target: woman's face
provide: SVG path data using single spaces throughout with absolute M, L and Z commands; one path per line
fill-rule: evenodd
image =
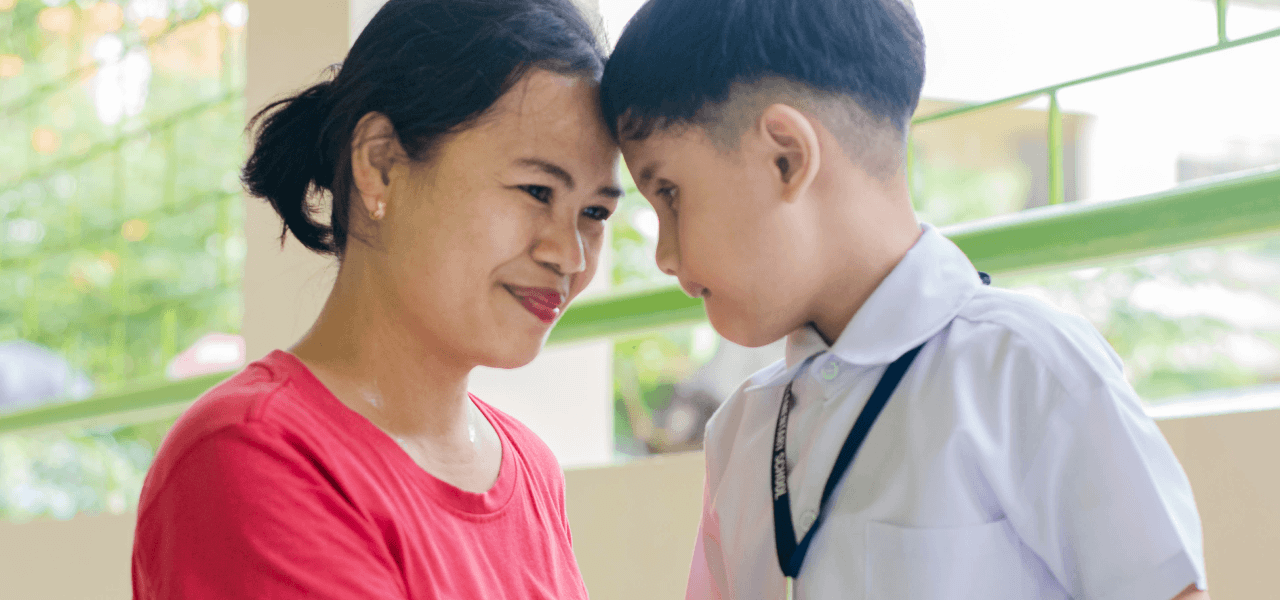
M 369 254 L 372 282 L 384 299 L 384 312 L 398 319 L 393 325 L 462 364 L 509 368 L 526 364 L 535 357 L 565 306 L 586 287 L 596 272 L 608 216 L 615 210 L 621 193 L 616 168 L 619 154 L 600 119 L 596 85 L 586 79 L 533 69 L 483 115 L 477 125 L 445 139 L 425 161 L 400 163 L 389 172 L 385 216 L 377 222 L 372 244 L 361 249 Z M 353 197 L 353 214 L 362 201 Z

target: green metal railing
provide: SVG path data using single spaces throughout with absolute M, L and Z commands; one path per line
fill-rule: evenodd
M 1063 190 L 1061 115 L 1056 96 L 1061 89 L 1278 37 L 1280 28 L 1233 41 L 1225 37 L 1226 0 L 1217 0 L 1218 44 L 1207 47 L 1046 87 L 988 102 L 960 107 L 916 118 L 912 123 L 917 126 L 981 110 L 1047 96 L 1050 191 L 1051 205 L 1008 215 L 942 228 L 942 232 L 959 246 L 980 270 L 1002 274 L 1076 265 L 1277 234 L 1280 230 L 1280 167 L 1262 169 L 1233 176 L 1206 180 L 1149 195 L 1104 202 L 1062 204 Z M 689 298 L 676 286 L 617 292 L 580 302 L 567 311 L 551 334 L 549 343 L 560 344 L 700 322 L 706 318 L 699 300 Z M 57 405 L 0 417 L 0 433 L 76 423 L 124 422 L 181 411 L 193 398 L 228 374 L 217 374 L 174 383 L 161 383 L 74 403 Z
M 1062 119 L 1057 95 L 1061 90 L 1234 48 L 1280 37 L 1280 29 L 1274 29 L 1234 40 L 1228 40 L 1226 33 L 1226 16 L 1228 0 L 1216 0 L 1217 30 L 1218 42 L 1213 45 L 1068 81 L 982 103 L 968 105 L 941 111 L 913 119 L 912 124 L 916 126 L 952 118 L 978 111 L 1013 104 L 1020 104 L 1042 97 L 1047 97 L 1049 102 L 1047 130 L 1048 140 L 1049 204 L 1060 204 L 1065 198 L 1065 184 L 1063 174 L 1063 158 Z
M 1092 263 L 1102 260 L 1164 252 L 1185 247 L 1245 239 L 1280 232 L 1280 166 L 1224 179 L 1209 180 L 1155 194 L 1116 201 L 1042 207 L 1000 217 L 943 228 L 942 233 L 954 241 L 981 270 L 1000 274 Z M 566 343 L 702 322 L 706 317 L 701 303 L 674 286 L 616 293 L 580 302 L 567 311 L 551 334 L 549 343 Z M 178 413 L 193 398 L 228 375 L 222 374 L 156 385 L 79 402 L 57 405 L 0 417 L 0 433 L 83 421 L 96 424 L 136 421 L 144 417 Z

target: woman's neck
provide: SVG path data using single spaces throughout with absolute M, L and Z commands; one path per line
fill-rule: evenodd
M 385 301 L 370 291 L 383 288 L 340 272 L 334 289 L 313 328 L 291 350 L 338 399 L 398 442 L 412 460 L 433 476 L 468 492 L 481 493 L 491 488 L 498 478 L 502 460 L 502 446 L 497 432 L 470 399 L 466 391 L 471 365 L 461 361 L 449 348 L 413 330 L 394 303 Z
M 398 308 L 371 292 L 379 288 L 364 281 L 350 281 L 352 272 L 339 274 L 333 290 L 313 328 L 291 349 L 342 402 L 394 437 L 401 438 L 465 442 L 469 437 L 468 426 L 474 428 L 474 408 L 467 394 L 468 375 L 473 365 L 460 364 L 450 352 L 416 336 L 400 317 Z

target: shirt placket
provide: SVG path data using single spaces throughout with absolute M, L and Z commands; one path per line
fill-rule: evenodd
M 798 411 L 803 422 L 796 430 L 797 439 L 794 446 L 789 444 L 788 456 L 793 460 L 793 475 L 790 485 L 793 502 L 793 519 L 797 537 L 803 537 L 817 517 L 822 491 L 840 448 L 865 400 L 871 389 L 861 390 L 856 372 L 867 370 L 847 363 L 832 355 L 818 358 L 808 372 L 802 375 L 796 390 Z M 848 406 L 852 402 L 858 406 Z

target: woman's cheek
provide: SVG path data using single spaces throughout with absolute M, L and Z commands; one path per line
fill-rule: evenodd
M 584 270 L 571 276 L 570 301 L 574 298 L 590 284 L 598 268 L 599 262 L 599 245 L 586 244 L 584 247 L 584 258 L 585 266 Z

